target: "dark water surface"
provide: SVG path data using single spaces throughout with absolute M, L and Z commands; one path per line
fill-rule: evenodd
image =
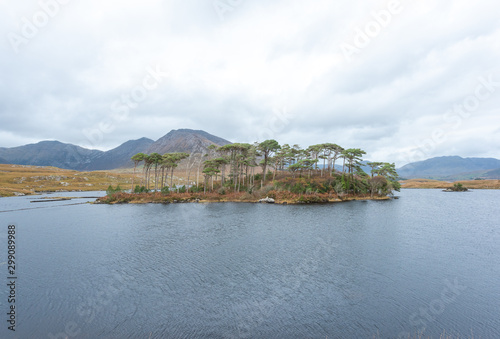
M 14 222 L 17 227 L 16 333 L 7 330 L 7 264 L 0 264 L 1 293 L 0 298 L 0 338 L 330 338 L 395 338 L 422 332 L 437 339 L 442 332 L 477 338 L 500 338 L 500 191 L 477 191 L 466 193 L 444 193 L 438 190 L 403 190 L 398 200 L 341 203 L 329 205 L 292 206 L 249 204 L 95 205 L 66 205 L 87 200 L 31 204 L 32 197 L 0 198 L 0 211 L 19 210 L 0 213 L 0 241 L 1 261 L 5 263 L 7 250 L 7 225 Z M 98 193 L 79 193 L 81 197 Z M 58 194 L 73 197 L 77 193 Z

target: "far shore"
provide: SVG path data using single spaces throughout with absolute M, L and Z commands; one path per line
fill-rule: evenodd
M 428 179 L 410 179 L 408 180 L 401 180 L 400 183 L 402 189 L 445 189 L 452 188 L 456 184 L 460 183 L 465 187 L 469 189 L 500 189 L 500 180 L 486 179 L 488 180 L 461 180 L 452 182 Z

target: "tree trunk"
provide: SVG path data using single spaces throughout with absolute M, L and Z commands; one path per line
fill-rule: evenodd
M 267 155 L 268 154 L 264 153 L 264 158 L 263 173 L 261 181 L 261 188 L 263 187 L 265 179 L 266 179 L 267 162 Z
M 197 170 L 196 186 L 198 189 L 199 183 L 199 166 Z
M 131 193 L 135 192 L 134 191 L 134 180 L 136 171 L 137 163 L 135 163 L 134 166 L 134 168 L 132 180 L 132 184 Z
M 267 165 L 268 164 L 264 163 L 263 170 L 263 174 L 261 180 L 261 188 L 263 187 L 266 175 Z
M 164 186 L 164 172 L 165 168 L 163 167 L 161 167 L 160 180 L 160 188 L 161 190 Z

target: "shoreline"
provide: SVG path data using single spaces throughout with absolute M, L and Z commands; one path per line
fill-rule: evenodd
M 268 201 L 262 201 L 270 198 L 268 197 L 261 198 L 255 197 L 244 197 L 244 192 L 237 196 L 227 197 L 219 196 L 205 196 L 201 194 L 191 194 L 187 193 L 162 195 L 157 193 L 133 194 L 125 193 L 120 193 L 114 195 L 102 197 L 96 200 L 93 204 L 107 204 L 111 205 L 120 204 L 155 204 L 188 203 L 199 203 L 203 204 L 214 203 L 241 203 L 287 205 L 330 204 L 354 201 L 367 201 L 372 200 L 377 201 L 382 201 L 398 199 L 400 197 L 380 196 L 361 196 L 333 197 L 328 198 L 323 196 L 315 195 L 299 195 L 295 197 L 291 197 L 284 199 L 276 198 L 272 198 Z

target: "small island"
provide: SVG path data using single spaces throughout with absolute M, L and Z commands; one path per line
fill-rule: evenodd
M 456 183 L 450 188 L 444 189 L 443 192 L 467 192 L 469 191 L 468 188 L 464 187 L 461 183 Z
M 205 153 L 191 154 L 181 152 L 161 154 L 155 153 L 150 154 L 138 153 L 132 157 L 134 164 L 134 178 L 138 167 L 142 166 L 141 184 L 132 185 L 130 190 L 126 191 L 119 187 L 109 187 L 106 196 L 97 200 L 96 204 L 147 203 L 228 202 L 251 202 L 293 204 L 328 203 L 356 200 L 383 200 L 390 199 L 394 191 L 400 191 L 400 185 L 394 163 L 374 162 L 364 162 L 362 157 L 366 152 L 358 148 L 345 149 L 336 144 L 328 143 L 313 145 L 303 149 L 297 145 L 279 144 L 274 138 L 260 143 L 234 143 L 218 147 L 212 144 Z M 182 176 L 187 177 L 187 184 L 174 184 L 175 171 L 182 162 L 184 170 Z M 342 165 L 336 165 L 341 159 Z M 203 181 L 199 180 L 201 174 Z M 364 169 L 368 169 L 369 174 Z

